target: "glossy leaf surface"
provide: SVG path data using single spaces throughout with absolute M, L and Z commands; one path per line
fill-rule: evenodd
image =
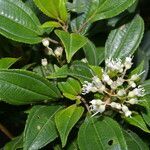
M 58 89 L 55 85 L 51 83 L 47 80 L 34 73 L 28 71 L 20 70 L 0 70 L 0 99 L 6 101 L 7 103 L 16 104 L 16 105 L 33 103 L 46 100 L 54 99 L 60 97 L 60 93 Z
M 33 150 L 42 148 L 44 146 L 52 141 L 58 136 L 54 121 L 54 118 L 55 114 L 63 107 L 58 106 L 34 106 L 30 111 L 26 124 L 24 134 L 24 150 Z
M 105 58 L 121 58 L 121 59 L 133 54 L 138 47 L 141 41 L 144 30 L 144 24 L 143 20 L 140 16 L 136 16 L 131 22 L 122 26 L 121 27 L 110 32 L 109 36 L 106 42 L 105 49 Z
M 86 44 L 87 40 L 85 37 L 75 33 L 68 34 L 70 33 L 66 32 L 60 30 L 56 30 L 55 32 L 56 34 L 61 40 L 65 48 L 66 56 L 68 64 L 71 60 L 71 59 L 76 52 L 82 47 Z
M 62 144 L 62 146 L 63 148 L 66 144 L 68 136 L 70 132 L 73 127 L 77 122 L 79 120 L 83 113 L 84 109 L 83 107 L 79 107 L 75 105 L 73 105 L 69 107 L 58 112 L 55 117 L 55 120 L 58 131 L 59 132 Z
M 124 138 L 123 133 L 120 127 L 117 122 L 108 117 L 98 118 L 90 117 L 92 118 L 87 118 L 83 124 L 81 125 L 78 136 L 78 141 L 79 149 L 82 150 L 87 150 L 96 149 L 94 150 L 100 149 L 104 150 L 109 149 L 114 150 L 118 149 L 119 150 L 127 150 L 127 147 L 126 142 Z
M 10 39 L 21 42 L 26 43 L 33 44 L 41 42 L 42 38 L 39 36 L 43 34 L 43 32 L 40 27 L 41 24 L 40 23 L 38 19 L 32 10 L 28 7 L 20 0 L 0 0 L 0 33 L 4 36 Z

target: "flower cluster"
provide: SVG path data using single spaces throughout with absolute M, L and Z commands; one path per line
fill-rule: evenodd
M 102 99 L 93 99 L 90 103 L 90 111 L 95 115 L 98 113 L 103 113 L 105 110 L 110 108 L 124 114 L 127 117 L 131 117 L 132 113 L 133 112 L 129 110 L 130 105 L 138 104 L 140 100 L 140 97 L 143 97 L 144 95 L 145 90 L 144 89 L 141 85 L 137 85 L 138 80 L 139 80 L 142 73 L 138 74 L 134 74 L 129 77 L 126 74 L 127 70 L 131 68 L 132 64 L 132 57 L 125 57 L 127 58 L 123 61 L 120 59 L 113 60 L 111 59 L 107 59 L 105 69 L 101 72 L 103 72 L 101 79 L 96 76 L 92 77 L 92 82 L 85 81 L 83 85 L 82 92 L 83 96 L 84 95 L 90 92 L 103 94 Z

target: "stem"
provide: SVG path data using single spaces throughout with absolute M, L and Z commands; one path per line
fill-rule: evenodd
M 58 17 L 57 19 L 60 24 L 62 28 L 65 32 L 68 32 L 68 25 L 65 25 L 67 24 L 60 19 Z
M 80 98 L 80 99 L 84 104 L 89 113 L 91 113 L 89 107 L 89 105 L 88 105 L 83 97 Z
M 8 138 L 12 139 L 14 136 L 10 133 L 6 127 L 4 127 L 0 122 L 0 129 Z
M 50 42 L 55 44 L 59 44 L 59 42 L 50 38 L 47 38 Z
M 116 97 L 117 95 L 116 94 L 112 94 L 108 92 L 105 90 L 104 92 L 110 96 Z
M 78 33 L 80 33 L 85 26 L 86 28 L 86 26 L 90 20 L 94 17 L 97 12 L 96 10 L 88 19 L 84 22 L 77 32 Z

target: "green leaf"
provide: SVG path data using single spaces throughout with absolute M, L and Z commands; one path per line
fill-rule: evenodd
M 92 81 L 92 78 L 95 74 L 93 70 L 86 64 L 80 61 L 77 61 L 73 62 L 68 73 L 68 75 L 69 75 L 76 78 L 82 82 L 87 81 Z
M 69 107 L 58 112 L 55 116 L 55 120 L 58 131 L 59 132 L 62 144 L 62 146 L 63 148 L 66 144 L 68 136 L 71 130 L 80 118 L 82 115 L 84 110 L 83 107 L 79 107 L 75 105 L 73 105 Z
M 23 136 L 22 135 L 17 137 L 16 137 L 9 142 L 4 146 L 4 150 L 17 150 L 23 148 Z
M 86 44 L 87 40 L 85 37 L 75 33 L 68 34 L 70 33 L 59 30 L 56 30 L 55 32 L 56 34 L 61 40 L 65 48 L 66 56 L 68 64 L 71 60 L 71 59 L 76 52 Z
M 74 0 L 73 3 L 70 3 L 70 6 L 74 8 L 71 10 L 73 10 L 78 13 L 77 17 L 72 20 L 71 21 L 71 27 L 72 31 L 76 33 L 77 32 L 83 35 L 86 34 L 86 33 L 89 29 L 91 25 L 91 23 L 87 23 L 84 25 L 84 22 L 85 24 L 87 17 L 88 19 L 89 12 L 91 8 L 92 6 L 93 8 L 93 1 L 89 0 Z M 84 27 L 81 28 L 81 26 L 84 26 Z
M 121 0 L 117 1 L 113 0 L 93 0 L 95 1 L 87 0 L 74 0 L 71 6 L 71 3 L 70 6 L 74 9 L 72 10 L 78 13 L 78 14 L 77 18 L 73 19 L 72 23 L 71 21 L 71 26 L 73 31 L 76 32 L 84 34 L 86 33 L 90 26 L 90 23 L 93 22 L 104 19 L 110 18 L 115 16 L 119 14 L 125 10 L 133 4 L 136 0 Z
M 58 136 L 56 127 L 54 122 L 54 118 L 55 114 L 63 107 L 57 106 L 34 106 L 31 110 L 28 117 L 25 128 L 24 135 L 24 146 L 23 144 L 24 150 L 32 150 L 39 149 L 43 147 L 52 141 Z
M 95 3 L 95 7 L 96 7 L 93 12 L 92 10 L 91 13 L 92 22 L 99 20 L 110 18 L 115 16 L 119 14 L 125 10 L 133 4 L 136 0 L 118 0 L 120 1 L 114 0 L 115 1 L 109 0 L 96 0 Z
M 92 69 L 96 76 L 97 76 L 101 79 L 102 79 L 103 71 L 101 67 L 97 66 L 90 66 L 91 70 Z
M 33 69 L 33 73 L 34 72 L 38 74 L 43 77 L 45 77 L 50 74 L 54 72 L 54 69 L 52 64 L 48 64 L 47 66 L 41 66 L 43 65 L 39 66 L 37 66 Z
M 73 140 L 67 144 L 66 150 L 79 150 L 77 143 L 77 139 L 75 139 Z
M 133 54 L 138 47 L 141 41 L 143 35 L 144 29 L 144 23 L 141 17 L 137 15 L 130 23 L 124 25 L 119 28 L 112 31 L 111 32 L 109 35 L 108 39 L 105 46 L 105 58 L 121 58 L 121 59 Z
M 68 17 L 66 6 L 66 0 L 34 0 L 34 1 L 37 6 L 43 13 L 52 18 L 59 20 L 63 20 L 65 22 L 67 21 Z
M 61 27 L 61 24 L 59 22 L 51 21 L 47 21 L 49 22 L 45 22 L 44 25 L 43 23 L 41 27 L 44 28 L 54 28 L 52 27 L 56 28 Z
M 141 65 L 139 65 L 129 74 L 131 75 L 135 74 L 139 74 L 143 72 L 144 70 L 144 61 L 143 61 L 139 64 Z M 140 75 L 140 77 L 141 77 L 141 76 Z
M 131 131 L 124 131 L 124 137 L 125 137 L 128 148 L 128 150 L 144 150 L 142 149 L 146 150 L 149 150 L 148 146 L 142 141 L 138 135 Z
M 79 82 L 75 79 L 71 78 L 68 78 L 67 81 L 58 83 L 59 90 L 60 89 L 62 92 L 63 93 L 67 94 L 66 93 L 76 96 L 78 96 L 81 92 L 81 86 Z
M 148 104 L 149 99 L 146 99 L 144 96 L 143 100 L 144 99 L 141 103 L 142 106 L 144 106 L 144 110 L 141 111 L 142 116 L 147 125 L 150 127 L 150 101 Z
M 145 80 L 143 84 L 141 85 L 143 86 L 145 90 L 145 94 L 148 95 L 150 94 L 150 80 Z
M 37 102 L 47 100 L 49 100 L 61 97 L 58 89 L 55 85 L 51 83 L 47 80 L 34 73 L 28 71 L 20 70 L 0 70 L 0 99 L 7 102 L 8 103 L 17 105 L 34 103 Z
M 43 34 L 43 32 L 40 27 L 41 24 L 40 23 L 38 19 L 32 10 L 28 7 L 20 0 L 0 0 L 0 33 L 4 36 L 10 39 L 21 42 L 26 43 L 33 44 L 41 42 L 42 38 L 39 36 Z
M 66 65 L 61 66 L 63 67 L 56 69 L 58 70 L 54 70 L 56 71 L 52 73 L 47 76 L 48 79 L 53 79 L 62 78 L 66 78 L 68 75 L 68 66 Z
M 131 116 L 133 117 L 126 117 L 125 120 L 130 124 L 139 128 L 144 131 L 148 133 L 150 133 L 150 131 L 147 127 L 142 117 L 140 117 L 142 116 L 138 114 L 134 114 L 134 115 Z
M 94 44 L 93 44 L 89 39 L 87 43 L 83 48 L 86 58 L 87 59 L 89 64 L 92 65 L 99 65 L 99 56 L 101 52 L 97 49 L 96 48 Z
M 78 137 L 78 141 L 79 149 L 82 150 L 89 150 L 93 149 L 94 150 L 107 150 L 109 149 L 114 150 L 118 149 L 119 150 L 127 150 L 127 146 L 121 129 L 118 123 L 112 119 L 108 117 L 99 118 L 91 117 L 90 118 L 86 118 L 85 122 L 82 124 L 79 130 Z
M 16 58 L 1 58 L 0 61 L 0 69 L 7 69 L 13 65 L 17 60 L 18 62 L 18 59 Z

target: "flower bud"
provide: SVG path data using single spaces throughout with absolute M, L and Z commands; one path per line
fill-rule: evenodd
M 47 66 L 48 64 L 48 62 L 46 58 L 42 59 L 41 62 L 42 66 Z
M 105 111 L 106 107 L 106 105 L 102 104 L 104 105 L 100 105 L 98 110 L 101 114 L 102 113 Z
M 117 109 L 121 109 L 121 104 L 120 103 L 112 102 L 110 104 L 111 107 Z
M 122 96 L 126 95 L 126 91 L 123 89 L 122 89 L 118 91 L 117 94 L 118 96 Z
M 111 79 L 110 78 L 107 74 L 103 74 L 103 81 L 107 82 Z
M 122 110 L 126 117 L 127 117 L 131 116 L 132 112 L 130 111 L 126 105 L 122 105 Z
M 61 57 L 62 56 L 63 48 L 61 47 L 57 47 L 55 51 L 54 50 L 54 54 L 57 56 L 55 57 Z
M 117 86 L 120 86 L 124 83 L 124 79 L 120 77 L 118 77 L 116 81 Z
M 139 78 L 139 75 L 135 74 L 131 76 L 130 80 L 135 81 Z
M 130 69 L 133 63 L 132 62 L 132 58 L 130 57 L 126 57 L 124 64 L 124 65 L 126 69 Z
M 133 88 L 137 87 L 136 86 L 135 82 L 131 81 L 128 82 L 131 87 Z
M 133 105 L 138 103 L 138 99 L 137 98 L 133 98 L 127 101 L 126 102 L 132 105 Z
M 135 97 L 136 96 L 134 92 L 135 91 L 131 91 L 128 93 L 128 97 Z
M 46 38 L 45 37 L 42 41 L 42 44 L 46 47 L 48 47 L 50 43 L 48 39 Z
M 127 117 L 131 117 L 132 112 L 130 110 L 126 112 L 125 113 L 126 118 Z

